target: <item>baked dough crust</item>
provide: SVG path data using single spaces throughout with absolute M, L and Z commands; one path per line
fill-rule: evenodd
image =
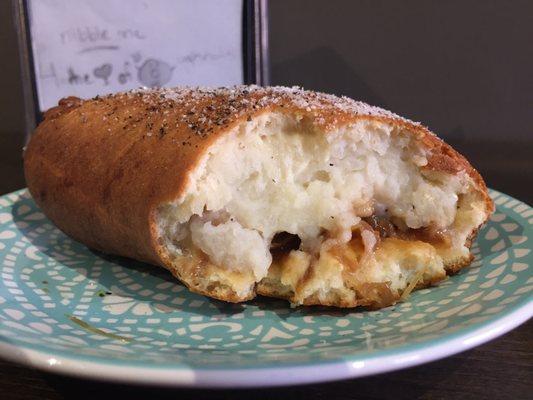
M 423 168 L 455 174 L 466 172 L 472 179 L 476 189 L 486 203 L 487 217 L 494 208 L 482 178 L 467 160 L 423 126 L 381 109 L 348 99 L 294 88 L 265 88 L 242 86 L 217 90 L 195 88 L 148 90 L 138 90 L 84 101 L 73 97 L 62 99 L 57 106 L 47 112 L 28 145 L 24 155 L 26 181 L 32 196 L 45 213 L 63 232 L 89 247 L 108 253 L 129 257 L 165 267 L 194 291 L 230 302 L 244 301 L 256 295 L 254 289 L 246 296 L 238 295 L 230 285 L 205 283 L 210 273 L 209 261 L 199 255 L 177 259 L 167 252 L 157 230 L 156 216 L 158 205 L 178 199 L 185 190 L 190 174 L 213 143 L 241 123 L 265 113 L 275 112 L 295 115 L 305 123 L 321 129 L 324 134 L 362 119 L 381 121 L 403 129 L 411 135 L 417 144 L 429 151 L 428 164 Z M 302 304 L 318 304 L 348 307 L 368 303 L 363 300 L 347 301 L 333 297 L 328 299 L 305 298 Z M 288 297 L 283 288 L 272 280 L 259 285 L 259 294 L 277 297 Z M 471 261 L 464 259 L 446 266 L 449 273 L 456 272 Z M 421 281 L 420 286 L 434 283 Z

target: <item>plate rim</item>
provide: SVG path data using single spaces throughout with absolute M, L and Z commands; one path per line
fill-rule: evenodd
M 359 358 L 355 355 L 345 360 L 315 364 L 281 367 L 266 367 L 239 369 L 204 369 L 193 367 L 144 367 L 107 364 L 50 354 L 0 341 L 0 355 L 8 360 L 43 371 L 78 378 L 104 381 L 108 382 L 175 387 L 220 388 L 237 388 L 268 387 L 309 384 L 364 377 L 416 366 L 451 356 L 488 342 L 501 336 L 529 320 L 533 315 L 533 300 L 529 299 L 510 313 L 499 317 L 481 325 L 469 332 L 436 344 L 429 344 L 421 348 L 381 357 Z
M 90 360 L 33 349 L 22 345 L 13 345 L 0 336 L 0 357 L 44 371 L 79 378 L 134 384 L 142 384 L 175 387 L 219 388 L 242 387 L 266 387 L 315 383 L 367 376 L 388 372 L 423 364 L 462 352 L 497 338 L 529 320 L 533 315 L 533 296 L 529 296 L 502 313 L 498 313 L 483 322 L 464 327 L 455 333 L 433 341 L 412 344 L 410 349 L 400 345 L 390 354 L 374 354 L 345 356 L 341 359 L 312 363 L 299 363 L 278 367 L 274 365 L 253 366 L 241 368 L 197 367 L 181 364 L 154 366 L 125 365 L 118 363 Z M 529 204 L 494 189 L 490 189 L 491 197 L 504 196 L 532 208 Z M 1 196 L 29 194 L 27 187 Z M 506 209 L 499 212 L 515 211 Z

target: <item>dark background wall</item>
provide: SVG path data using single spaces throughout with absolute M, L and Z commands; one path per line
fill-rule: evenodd
M 529 0 L 314 0 L 270 0 L 271 75 L 273 84 L 300 85 L 306 88 L 341 94 L 382 106 L 410 118 L 424 123 L 466 155 L 485 177 L 489 185 L 531 202 L 531 157 L 533 146 L 533 1 Z M 21 92 L 15 34 L 12 26 L 10 1 L 1 0 L 0 5 L 0 58 L 3 62 L 0 78 L 0 194 L 23 186 L 20 158 L 23 125 Z
M 16 34 L 14 28 L 11 7 L 11 1 L 0 0 L 0 130 L 0 195 L 24 186 L 21 158 L 21 151 L 23 144 L 24 136 L 23 132 L 24 126 L 22 88 L 20 78 L 20 69 Z

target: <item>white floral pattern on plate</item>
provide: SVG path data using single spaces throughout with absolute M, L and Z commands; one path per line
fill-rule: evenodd
M 532 312 L 533 278 L 531 272 L 533 210 L 527 205 L 498 192 L 491 191 L 498 210 L 482 230 L 473 248 L 476 259 L 470 267 L 436 287 L 415 292 L 406 302 L 378 311 L 344 310 L 321 308 L 290 308 L 286 302 L 261 298 L 244 304 L 227 304 L 191 293 L 164 270 L 138 262 L 94 252 L 64 235 L 40 212 L 26 190 L 0 197 L 0 342 L 23 349 L 45 353 L 57 359 L 73 359 L 102 365 L 194 370 L 215 369 L 233 370 L 299 366 L 320 366 L 329 363 L 375 359 L 381 357 L 400 356 L 414 350 L 419 351 L 435 343 L 444 343 L 503 318 L 506 314 L 521 309 L 529 316 Z

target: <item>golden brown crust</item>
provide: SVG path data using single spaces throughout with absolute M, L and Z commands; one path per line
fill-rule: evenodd
M 348 99 L 292 88 L 265 88 L 241 86 L 227 89 L 177 89 L 141 90 L 83 101 L 72 97 L 61 100 L 57 106 L 47 112 L 28 145 L 24 157 L 26 182 L 33 197 L 49 218 L 64 232 L 90 247 L 106 252 L 129 257 L 164 266 L 185 281 L 159 241 L 155 217 L 158 205 L 178 199 L 185 189 L 189 174 L 212 143 L 237 125 L 263 113 L 272 111 L 297 115 L 303 124 L 308 124 L 327 132 L 362 119 L 383 121 L 404 129 L 430 151 L 428 169 L 457 173 L 464 171 L 473 178 L 489 209 L 493 207 L 482 179 L 464 158 L 424 127 L 381 109 Z M 249 297 L 197 287 L 188 282 L 192 289 L 211 296 L 231 301 L 240 301 Z
M 210 278 L 217 274 L 217 267 L 210 262 L 207 256 L 199 251 L 190 254 L 175 258 L 171 263 L 165 266 L 173 275 L 187 286 L 189 290 L 199 294 L 208 296 L 216 299 L 235 303 L 249 300 L 255 297 L 254 284 L 251 288 L 247 283 L 254 280 L 250 272 L 229 271 L 225 274 L 224 279 L 231 279 L 231 283 L 222 281 L 219 278 L 216 283 L 211 281 Z M 239 282 L 244 282 L 244 287 L 248 286 L 243 293 L 237 293 L 234 288 L 242 285 L 238 285 Z

